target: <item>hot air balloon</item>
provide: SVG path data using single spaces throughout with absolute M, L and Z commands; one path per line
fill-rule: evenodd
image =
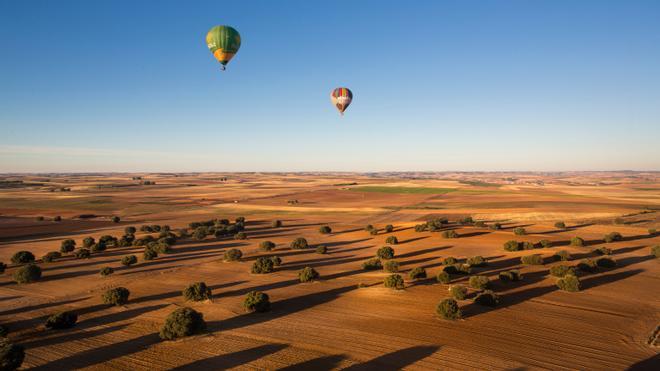
M 337 108 L 342 116 L 347 107 L 351 104 L 353 96 L 352 92 L 347 88 L 341 87 L 333 90 L 331 94 L 331 101 L 333 105 Z
M 234 56 L 239 50 L 241 43 L 241 38 L 239 33 L 233 28 L 229 26 L 215 26 L 207 33 L 206 38 L 207 46 L 221 65 L 222 70 L 225 70 L 226 65 Z

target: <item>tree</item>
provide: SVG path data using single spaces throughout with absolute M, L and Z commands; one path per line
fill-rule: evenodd
M 577 264 L 577 268 L 581 271 L 589 273 L 593 273 L 593 272 L 597 271 L 597 269 L 595 261 L 591 259 L 584 259 Z
M 555 228 L 561 229 L 565 229 L 566 228 L 566 224 L 562 221 L 559 221 L 554 224 Z
M 259 245 L 260 249 L 264 251 L 269 251 L 273 250 L 276 246 L 272 241 L 266 240 L 267 241 L 262 241 Z
M 14 344 L 5 338 L 6 339 L 0 339 L 0 370 L 7 370 L 9 371 L 16 370 L 21 367 L 25 356 L 25 351 L 23 346 Z
M 206 238 L 207 234 L 207 228 L 205 227 L 197 227 L 193 233 L 192 237 L 196 240 L 202 240 Z
M 499 223 L 495 223 L 491 224 L 489 228 L 492 230 L 500 230 L 502 229 L 502 225 Z
M 76 324 L 78 317 L 76 313 L 68 311 L 63 311 L 50 316 L 46 319 L 45 327 L 51 329 L 65 329 L 72 328 Z
M 513 229 L 514 234 L 517 235 L 525 235 L 527 234 L 525 228 L 521 227 L 517 227 Z
M 42 271 L 37 265 L 33 264 L 27 264 L 14 271 L 13 276 L 14 281 L 20 284 L 30 283 L 38 281 L 42 275 Z
M 519 270 L 513 269 L 515 270 L 503 271 L 505 272 L 500 272 L 498 276 L 500 280 L 501 281 L 505 282 L 512 281 L 519 281 L 522 279 L 522 275 L 520 274 Z
M 559 250 L 561 251 L 557 251 L 553 256 L 553 259 L 556 261 L 569 261 L 571 258 L 571 256 L 569 252 L 565 250 Z
M 487 265 L 487 263 L 486 259 L 481 256 L 475 256 L 467 259 L 466 263 L 471 267 L 482 267 Z
M 362 264 L 362 268 L 365 270 L 375 270 L 382 269 L 383 267 L 381 262 L 379 258 L 373 258 L 366 261 Z
M 15 264 L 24 264 L 33 263 L 35 260 L 35 255 L 28 251 L 17 251 L 11 258 L 11 262 Z
M 385 241 L 385 243 L 389 244 L 396 245 L 398 244 L 398 240 L 396 236 L 388 236 Z
M 290 247 L 293 249 L 305 249 L 309 247 L 307 240 L 304 238 L 300 237 L 298 238 L 297 238 L 291 242 Z
M 125 234 L 128 234 L 132 235 L 136 233 L 136 228 L 133 226 L 128 226 L 124 228 Z
M 318 245 L 316 248 L 316 253 L 321 254 L 326 254 L 328 250 L 327 249 L 326 245 Z
M 468 292 L 467 288 L 463 285 L 458 284 L 460 285 L 454 285 L 450 286 L 449 291 L 450 294 L 454 299 L 459 300 L 464 300 L 466 297 Z
M 3 274 L 5 271 L 7 267 L 7 266 L 4 262 L 0 262 L 0 274 Z
M 378 249 L 377 252 L 376 256 L 381 259 L 390 259 L 394 258 L 395 253 L 393 249 L 389 246 L 385 246 Z
M 314 268 L 310 267 L 306 267 L 302 269 L 302 270 L 298 272 L 298 276 L 299 280 L 301 283 L 310 282 L 319 278 L 319 274 Z
M 278 228 L 282 227 L 283 224 L 281 220 L 274 220 L 272 223 L 272 227 L 274 228 Z
M 443 259 L 443 265 L 452 265 L 457 263 L 459 261 L 454 257 L 447 257 Z
M 247 236 L 245 232 L 238 232 L 238 233 L 234 235 L 234 239 L 239 240 L 243 240 L 247 239 Z
M 385 226 L 385 231 L 386 233 L 390 233 L 393 232 L 394 227 L 392 226 L 394 225 L 389 224 Z
M 474 300 L 475 304 L 486 306 L 494 307 L 495 306 L 499 303 L 500 299 L 499 295 L 490 290 L 485 290 L 485 291 L 478 294 L 476 296 Z
M 114 269 L 111 267 L 105 267 L 101 269 L 99 273 L 102 277 L 108 276 L 114 273 Z
M 470 277 L 468 282 L 470 287 L 475 289 L 482 290 L 486 289 L 490 286 L 490 282 L 488 278 L 488 277 L 481 275 L 476 275 Z
M 569 274 L 557 280 L 556 284 L 558 288 L 564 291 L 572 292 L 576 292 L 580 290 L 580 282 L 577 276 Z
M 72 239 L 66 239 L 61 242 L 60 252 L 62 253 L 66 253 L 74 251 L 76 244 L 76 242 Z
M 394 289 L 399 290 L 404 288 L 404 281 L 401 275 L 397 274 L 392 274 L 384 279 L 384 285 L 385 287 Z
M 539 254 L 533 254 L 531 255 L 521 256 L 521 263 L 527 265 L 542 265 L 543 263 L 543 259 L 541 255 Z
M 394 273 L 398 272 L 399 268 L 399 264 L 397 261 L 393 260 L 387 260 L 383 265 L 383 269 L 388 272 L 390 273 Z
M 618 232 L 613 232 L 606 234 L 604 237 L 604 241 L 607 243 L 609 243 L 623 240 L 623 236 Z
M 615 260 L 610 257 L 604 256 L 603 257 L 597 258 L 595 261 L 596 266 L 602 268 L 612 268 L 616 267 L 617 264 Z
M 660 258 L 660 245 L 655 245 L 651 247 L 651 255 L 655 257 L 656 258 Z
M 113 223 L 119 223 L 120 221 L 121 220 L 119 216 L 113 216 L 111 219 Z
M 276 267 L 280 266 L 282 263 L 282 259 L 280 257 L 276 256 L 271 256 L 269 259 L 273 262 L 273 266 Z
M 446 284 L 450 282 L 451 281 L 451 277 L 450 274 L 445 271 L 441 271 L 437 274 L 436 279 L 438 282 Z
M 145 261 L 149 261 L 154 259 L 158 257 L 158 253 L 156 250 L 146 247 L 143 254 L 143 258 Z
M 454 230 L 446 230 L 441 233 L 443 238 L 449 238 L 447 239 L 457 238 L 459 237 L 458 233 Z
M 575 268 L 564 265 L 557 265 L 550 268 L 550 274 L 555 277 L 562 277 L 568 274 L 576 275 L 575 274 Z
M 159 332 L 160 338 L 164 340 L 171 340 L 188 336 L 201 332 L 206 329 L 206 324 L 203 318 L 203 314 L 191 308 L 183 307 L 175 310 L 169 314 Z
M 212 292 L 210 288 L 203 282 L 196 282 L 191 284 L 183 290 L 182 294 L 186 301 L 197 301 L 210 300 L 212 297 Z
M 121 262 L 122 265 L 127 266 L 127 267 L 137 263 L 138 260 L 136 256 L 134 255 L 129 255 L 122 257 Z
M 322 226 L 319 228 L 319 232 L 322 234 L 329 234 L 333 231 L 332 230 L 329 226 L 325 225 L 326 226 Z
M 250 291 L 246 296 L 243 303 L 243 306 L 247 312 L 266 312 L 270 310 L 270 305 L 269 296 L 265 293 L 258 291 Z
M 228 249 L 224 254 L 224 260 L 227 261 L 239 261 L 242 257 L 242 253 L 240 250 L 236 249 Z
M 422 279 L 427 278 L 427 273 L 424 267 L 417 267 L 412 269 L 409 273 L 409 278 L 412 280 Z
M 254 274 L 264 274 L 273 272 L 274 268 L 274 265 L 272 260 L 266 257 L 258 257 L 255 261 L 252 266 L 251 271 Z
M 541 248 L 548 248 L 552 247 L 552 242 L 550 240 L 544 239 L 538 242 L 540 243 Z
M 517 251 L 522 250 L 522 246 L 518 241 L 512 240 L 508 240 L 510 241 L 505 242 L 503 246 L 505 251 Z
M 62 218 L 61 216 L 55 216 L 53 219 L 53 221 L 58 222 L 59 222 L 63 219 Z
M 76 259 L 87 259 L 91 258 L 91 253 L 89 249 L 85 248 L 81 248 L 77 250 L 74 255 Z
M 436 310 L 437 314 L 444 319 L 449 320 L 456 320 L 461 318 L 462 316 L 459 306 L 456 300 L 449 298 L 443 300 L 437 305 Z
M 592 252 L 597 255 L 610 255 L 612 254 L 612 250 L 610 248 L 604 247 L 601 247 L 594 249 Z
M 126 304 L 128 300 L 130 294 L 129 290 L 123 287 L 119 287 L 107 290 L 102 296 L 103 303 L 112 305 L 119 306 Z
M 42 257 L 42 261 L 46 263 L 52 262 L 57 259 L 60 258 L 61 258 L 61 253 L 57 251 L 53 251 L 49 252 L 43 256 Z
M 570 241 L 570 245 L 573 246 L 581 247 L 585 245 L 585 240 L 579 237 L 573 237 Z
M 95 243 L 95 239 L 92 237 L 87 237 L 83 239 L 83 247 L 85 248 L 89 248 Z

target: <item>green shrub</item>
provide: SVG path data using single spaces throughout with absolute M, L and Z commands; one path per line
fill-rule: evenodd
M 319 229 L 319 233 L 324 234 L 328 234 L 332 233 L 332 228 L 326 225 L 325 226 L 321 226 Z
M 614 219 L 614 224 L 620 225 L 622 224 L 626 224 L 625 220 L 621 217 L 618 217 Z
M 623 238 L 623 236 L 618 232 L 613 232 L 606 234 L 603 239 L 607 243 L 615 242 L 617 241 L 621 241 Z
M 305 249 L 309 247 L 307 240 L 304 238 L 300 237 L 291 242 L 290 247 L 293 249 Z
M 90 249 L 91 251 L 95 253 L 105 251 L 106 249 L 106 244 L 102 242 L 98 242 L 98 243 L 93 244 Z
M 470 274 L 471 272 L 471 267 L 467 264 L 452 264 L 454 265 L 450 265 L 444 266 L 442 270 L 448 273 L 449 274 L 457 274 L 461 275 Z
M 53 219 L 53 221 L 58 222 L 59 222 L 63 219 L 62 218 L 61 216 L 55 216 Z
M 592 253 L 599 255 L 610 255 L 612 254 L 612 250 L 610 248 L 604 247 L 600 247 L 593 250 L 592 249 Z
M 273 264 L 274 267 L 277 267 L 281 265 L 282 263 L 282 259 L 280 257 L 276 256 L 271 256 L 269 258 Z
M 573 246 L 581 247 L 585 245 L 585 240 L 579 237 L 572 237 L 570 241 L 570 245 Z
M 397 261 L 393 260 L 387 260 L 383 265 L 383 269 L 387 272 L 391 273 L 395 273 L 399 271 L 399 264 Z
M 404 281 L 401 275 L 397 274 L 392 274 L 384 279 L 384 285 L 385 287 L 394 289 L 399 290 L 404 288 Z
M 522 250 L 531 250 L 535 248 L 536 248 L 535 244 L 531 242 L 525 241 L 523 242 L 521 242 L 520 245 Z
M 274 268 L 274 264 L 272 260 L 270 258 L 264 257 L 258 257 L 253 264 L 251 270 L 252 273 L 257 274 L 264 274 L 273 272 Z
M 60 252 L 65 253 L 71 252 L 75 250 L 76 242 L 72 239 L 66 239 L 61 242 Z
M 243 240 L 247 239 L 247 237 L 246 233 L 242 232 L 239 232 L 234 235 L 234 239 L 239 240 Z
M 124 228 L 124 233 L 128 235 L 128 234 L 132 235 L 136 233 L 137 231 L 135 227 L 133 226 L 128 226 Z
M 274 228 L 279 228 L 283 226 L 283 224 L 281 220 L 274 220 L 271 225 L 273 229 Z
M 464 300 L 467 296 L 468 292 L 467 288 L 463 285 L 457 284 L 459 285 L 453 285 L 449 287 L 449 292 L 452 297 L 457 300 Z
M 5 271 L 7 267 L 7 266 L 4 262 L 0 262 L 0 274 L 3 274 Z
M 370 236 L 371 235 L 377 235 L 378 233 L 378 229 L 375 229 L 375 228 L 369 231 Z
M 475 256 L 467 259 L 466 263 L 471 267 L 482 267 L 487 265 L 487 261 L 481 256 Z
M 72 328 L 76 324 L 78 317 L 74 312 L 67 311 L 63 311 L 50 316 L 46 319 L 45 327 L 51 329 L 65 329 Z
M 38 281 L 42 275 L 42 271 L 37 265 L 33 264 L 28 264 L 19 268 L 13 273 L 13 277 L 14 281 L 20 284 L 30 283 Z
M 444 319 L 449 320 L 456 320 L 461 318 L 462 316 L 458 303 L 454 299 L 448 298 L 443 300 L 437 305 L 436 310 L 437 314 Z
M 441 237 L 450 239 L 453 238 L 457 238 L 459 237 L 458 233 L 454 230 L 446 230 L 441 233 Z
M 164 340 L 171 340 L 188 336 L 201 332 L 206 329 L 206 324 L 203 318 L 203 314 L 191 308 L 183 307 L 175 310 L 169 314 L 159 332 L 160 338 Z
M 244 308 L 248 312 L 266 312 L 270 310 L 270 305 L 269 296 L 265 293 L 258 291 L 250 291 L 246 296 L 243 303 Z
M 375 229 L 373 225 L 369 224 L 363 229 L 368 232 L 374 229 Z
M 76 259 L 87 259 L 91 258 L 91 253 L 89 249 L 85 248 L 81 248 L 77 250 L 74 255 Z
M 143 259 L 146 261 L 152 260 L 156 258 L 157 258 L 158 254 L 156 250 L 150 248 L 146 248 L 144 251 L 143 255 Z
M 655 228 L 652 228 L 648 229 L 648 234 L 651 236 L 655 236 L 657 234 L 657 230 Z
M 483 228 L 487 227 L 486 223 L 483 221 L 476 221 L 474 224 L 474 226 L 479 228 Z
M 383 268 L 381 261 L 377 258 L 373 258 L 366 261 L 362 264 L 362 268 L 365 270 L 378 270 Z
M 591 273 L 597 271 L 596 264 L 592 259 L 584 259 L 578 263 L 577 268 L 581 271 Z
M 474 303 L 479 305 L 493 307 L 499 304 L 500 298 L 497 294 L 490 290 L 486 290 L 476 295 L 474 299 Z
M 136 256 L 134 255 L 129 255 L 122 257 L 121 262 L 122 265 L 127 266 L 127 267 L 137 263 L 138 260 Z
M 319 275 L 319 274 L 314 268 L 310 267 L 305 267 L 300 271 L 298 272 L 298 276 L 299 280 L 301 283 L 310 282 L 316 279 L 318 279 Z
M 502 229 L 502 225 L 499 223 L 495 223 L 491 224 L 489 228 L 492 230 L 500 230 Z
M 427 278 L 427 273 L 424 267 L 416 267 L 411 270 L 408 275 L 411 280 L 414 280 Z
M 447 257 L 443 259 L 443 265 L 453 265 L 457 263 L 459 261 L 456 258 L 452 257 Z
M 105 267 L 101 269 L 99 273 L 102 277 L 108 276 L 114 273 L 114 269 L 111 267 Z
M 398 244 L 398 240 L 396 236 L 388 236 L 385 241 L 385 243 L 389 244 L 396 245 Z
M 385 226 L 385 231 L 386 233 L 390 233 L 393 232 L 394 227 L 392 226 L 394 225 L 389 224 Z
M 394 258 L 395 253 L 393 249 L 389 246 L 386 246 L 379 248 L 376 255 L 378 258 L 385 259 L 390 259 Z
M 474 224 L 474 219 L 470 216 L 468 216 L 463 218 L 458 221 L 458 224 L 465 225 L 470 225 Z
M 553 256 L 553 260 L 558 261 L 569 261 L 571 258 L 571 256 L 569 252 L 565 250 L 559 250 L 561 251 L 557 251 Z
M 417 226 L 416 224 L 414 228 L 415 232 L 423 232 L 427 230 L 427 225 L 425 224 L 418 224 Z
M 9 339 L 0 339 L 0 370 L 4 370 L 11 371 L 16 370 L 21 367 L 22 364 L 25 357 L 25 351 L 23 346 L 14 344 L 9 341 Z
M 208 233 L 207 227 L 201 226 L 195 229 L 192 235 L 192 237 L 196 240 L 201 240 L 205 239 Z
M 268 241 L 262 241 L 259 245 L 260 249 L 264 251 L 269 251 L 273 250 L 276 246 L 276 244 L 271 241 L 267 240 Z
M 227 261 L 239 261 L 242 257 L 242 252 L 238 249 L 228 249 L 224 254 L 224 260 Z
M 191 284 L 183 290 L 182 294 L 186 301 L 199 301 L 208 300 L 212 299 L 212 290 L 203 282 L 196 282 Z
M 448 283 L 451 281 L 451 277 L 450 274 L 445 271 L 440 271 L 436 276 L 436 280 L 441 283 L 447 284 Z
M 539 240 L 540 247 L 543 248 L 548 248 L 552 247 L 552 242 L 550 240 L 544 239 L 540 241 Z
M 323 245 L 318 245 L 316 248 L 316 253 L 321 254 L 327 254 L 328 248 L 327 250 L 327 246 Z
M 482 290 L 486 289 L 490 286 L 490 282 L 488 278 L 488 277 L 481 275 L 476 275 L 470 277 L 468 282 L 470 287 L 475 289 Z
M 513 269 L 515 270 L 503 271 L 505 272 L 500 272 L 498 276 L 500 280 L 500 281 L 507 282 L 511 281 L 511 282 L 515 281 L 519 281 L 522 279 L 522 275 L 520 274 L 519 270 Z
M 49 252 L 42 257 L 42 261 L 46 263 L 52 262 L 62 256 L 60 252 L 56 251 L 52 251 L 50 252 Z
M 604 256 L 596 259 L 595 262 L 596 266 L 602 268 L 612 268 L 616 267 L 617 264 L 615 260 L 610 257 Z
M 564 291 L 572 292 L 576 292 L 580 290 L 580 282 L 578 278 L 574 275 L 569 274 L 557 280 L 556 284 L 558 288 Z
M 35 257 L 31 252 L 27 251 L 17 251 L 11 258 L 11 262 L 15 264 L 25 264 L 32 263 L 35 261 Z
M 575 269 L 572 267 L 567 266 L 563 265 L 558 265 L 550 268 L 550 273 L 552 276 L 559 277 L 563 277 L 568 274 L 575 275 Z
M 83 239 L 83 247 L 86 248 L 90 248 L 96 242 L 94 238 L 92 237 L 87 237 Z
M 562 221 L 559 221 L 554 224 L 555 228 L 561 229 L 565 229 L 566 228 L 566 224 Z
M 543 265 L 543 259 L 541 255 L 539 254 L 533 254 L 531 255 L 522 256 L 521 259 L 521 263 L 527 265 Z
M 522 244 L 517 241 L 513 240 L 508 240 L 510 241 L 505 242 L 503 246 L 505 251 L 517 251 L 522 250 Z
M 660 245 L 655 245 L 651 247 L 650 251 L 652 256 L 655 256 L 655 258 L 660 258 Z
M 521 227 L 517 227 L 513 229 L 514 234 L 517 235 L 525 235 L 527 234 L 525 228 Z
M 130 294 L 129 290 L 123 287 L 119 287 L 107 290 L 102 296 L 103 303 L 112 305 L 119 306 L 126 304 L 128 300 Z

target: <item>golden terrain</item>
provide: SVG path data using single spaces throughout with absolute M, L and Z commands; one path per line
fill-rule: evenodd
M 651 246 L 660 244 L 660 236 L 647 233 L 650 228 L 660 229 L 660 173 L 613 173 L 511 174 L 501 173 L 399 174 L 108 174 L 5 176 L 0 188 L 0 260 L 10 265 L 0 279 L 0 322 L 10 328 L 9 339 L 25 346 L 27 354 L 23 367 L 38 369 L 314 369 L 569 369 L 592 370 L 653 369 L 659 365 L 657 339 L 649 341 L 660 320 L 660 261 L 650 254 Z M 79 261 L 68 255 L 52 263 L 37 262 L 44 272 L 40 282 L 20 285 L 13 282 L 11 256 L 19 250 L 31 250 L 38 258 L 50 251 L 58 251 L 62 239 L 75 238 L 79 247 L 84 236 L 122 235 L 125 227 L 147 224 L 171 225 L 172 229 L 187 228 L 189 222 L 245 216 L 248 240 L 206 238 L 203 242 L 185 238 L 172 247 L 175 252 L 144 262 L 140 247 L 112 248 Z M 488 257 L 489 264 L 473 272 L 489 276 L 502 300 L 497 308 L 481 307 L 469 300 L 459 301 L 465 318 L 457 321 L 441 320 L 435 313 L 436 304 L 449 296 L 448 285 L 435 282 L 444 257 L 464 258 L 477 255 Z M 573 254 L 572 266 L 602 245 L 611 248 L 618 267 L 580 275 L 583 290 L 573 293 L 558 290 L 549 272 L 551 255 L 560 248 Z M 205 333 L 176 341 L 160 341 L 157 331 L 170 311 L 187 305 L 203 313 L 209 327 Z M 361 266 L 393 234 L 401 243 L 393 246 L 406 281 L 405 290 L 393 290 L 383 287 L 384 271 L 364 271 Z M 502 230 L 450 224 L 461 236 L 455 239 L 442 238 L 440 232 L 415 232 L 414 225 L 439 216 L 453 221 L 466 216 L 489 223 L 500 221 Z M 245 313 L 242 306 L 244 295 L 254 289 L 270 294 L 272 310 L 266 313 Z M 43 322 L 48 315 L 67 309 L 79 314 L 78 324 L 70 330 L 46 330 Z M 180 293 L 188 284 L 202 280 L 213 289 L 213 301 L 186 303 Z M 284 263 L 273 274 L 250 274 L 251 262 L 259 256 L 279 255 Z M 101 304 L 101 293 L 119 285 L 131 291 L 128 305 L 114 308 Z M 556 247 L 514 252 L 504 251 L 502 244 L 511 239 L 534 242 L 550 239 Z M 295 237 L 304 237 L 313 245 L 324 243 L 330 251 L 324 256 L 313 250 L 291 250 L 288 245 Z M 322 276 L 316 283 L 298 283 L 297 272 L 305 266 L 314 267 Z M 510 283 L 499 282 L 498 272 L 519 267 L 524 280 Z M 542 253 L 548 263 L 540 266 L 522 266 L 519 256 Z M 223 263 L 222 255 L 229 247 L 243 250 L 241 262 Z M 411 282 L 405 274 L 414 267 L 426 267 L 430 278 Z M 380 228 L 393 223 L 395 232 L 372 236 L 363 229 L 368 223 Z M 119 264 L 122 256 L 132 253 L 140 257 L 139 263 L 128 269 Z M 258 244 L 267 239 L 278 244 L 273 253 L 259 251 Z M 619 231 L 624 240 L 605 244 L 603 234 Z M 587 247 L 570 247 L 569 240 L 576 235 L 586 239 Z M 116 269 L 113 275 L 101 278 L 98 271 L 107 265 Z M 527 236 L 514 236 L 512 229 L 521 225 L 529 232 Z M 321 225 L 331 225 L 333 233 L 325 236 L 317 231 Z M 154 181 L 156 185 L 140 185 L 135 176 Z M 565 220 L 569 228 L 557 231 L 555 221 Z M 282 228 L 270 228 L 275 218 L 284 221 Z M 460 276 L 451 283 L 466 283 L 468 277 Z M 117 225 L 109 220 L 114 214 L 122 218 Z M 51 220 L 60 214 L 62 222 Z

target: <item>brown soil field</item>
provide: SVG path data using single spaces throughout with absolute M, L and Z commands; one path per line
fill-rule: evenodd
M 658 329 L 660 320 L 660 261 L 651 254 L 651 246 L 660 245 L 660 234 L 648 232 L 660 228 L 660 173 L 619 172 L 597 173 L 417 173 L 393 174 L 304 173 L 98 174 L 2 175 L 0 185 L 0 260 L 9 266 L 0 277 L 0 324 L 8 326 L 10 340 L 26 348 L 25 369 L 52 370 L 79 369 L 162 370 L 225 369 L 379 370 L 400 369 L 423 370 L 591 370 L 660 369 Z M 122 236 L 127 226 L 138 228 L 142 225 L 169 225 L 175 232 L 192 222 L 245 216 L 247 240 L 210 236 L 202 240 L 180 237 L 169 253 L 147 261 L 142 259 L 143 246 L 113 247 L 81 260 L 68 253 L 48 264 L 39 259 L 49 251 L 59 251 L 61 240 L 71 238 L 81 247 L 83 237 Z M 458 301 L 463 317 L 452 322 L 436 315 L 436 304 L 449 296 L 450 285 L 467 284 L 469 275 L 453 275 L 450 284 L 436 282 L 446 256 L 462 260 L 479 254 L 487 259 L 487 266 L 473 267 L 471 275 L 486 275 L 501 301 L 494 307 L 480 306 L 472 300 L 477 292 L 471 288 L 467 299 Z M 594 248 L 610 247 L 616 267 L 577 273 L 582 285 L 579 292 L 560 291 L 549 271 L 554 265 L 575 265 L 583 259 L 597 257 Z M 201 333 L 174 341 L 161 341 L 158 332 L 168 314 L 183 305 L 202 312 L 208 328 Z M 365 271 L 362 266 L 393 234 L 400 242 L 393 246 L 406 287 L 396 291 L 383 286 L 386 271 Z M 14 252 L 31 250 L 43 272 L 39 282 L 16 284 L 11 276 L 20 266 L 10 261 Z M 255 290 L 269 294 L 272 309 L 264 313 L 246 313 L 242 304 L 246 293 Z M 64 309 L 78 313 L 77 326 L 66 330 L 46 329 L 45 318 Z M 212 290 L 212 300 L 186 303 L 181 291 L 188 285 L 203 280 Z M 114 286 L 130 289 L 129 302 L 122 306 L 103 305 L 100 295 Z M 257 257 L 277 255 L 284 262 L 270 274 L 251 274 L 250 269 Z M 551 240 L 552 247 L 510 252 L 502 248 L 508 240 L 536 242 Z M 437 218 L 450 220 L 440 231 L 415 232 L 415 225 Z M 300 284 L 297 272 L 308 265 L 321 273 L 318 281 Z M 502 223 L 499 230 L 456 223 L 467 215 L 487 224 Z M 524 277 L 518 282 L 502 282 L 498 273 L 518 268 Z M 534 253 L 543 255 L 544 265 L 522 265 L 519 257 Z M 243 252 L 240 262 L 223 262 L 223 254 L 232 247 Z M 291 249 L 288 244 L 297 237 L 307 238 L 312 249 Z M 407 272 L 416 267 L 426 268 L 428 279 L 410 280 Z M 569 262 L 554 262 L 551 255 L 565 249 L 572 255 Z M 132 267 L 121 266 L 120 258 L 135 253 L 140 260 Z M 258 244 L 267 239 L 277 244 L 272 252 L 261 251 Z M 623 240 L 606 243 L 602 236 L 617 230 Z M 571 246 L 570 239 L 577 236 L 585 239 L 585 247 Z M 459 238 L 442 238 L 442 230 L 456 230 Z M 103 278 L 98 271 L 111 266 L 116 273 Z M 329 253 L 317 254 L 313 246 L 326 244 Z M 381 230 L 375 236 L 364 230 L 368 223 Z M 318 233 L 323 224 L 332 227 L 332 234 Z M 515 227 L 524 227 L 527 235 L 513 235 Z M 567 229 L 554 228 L 556 221 L 565 221 Z M 276 218 L 284 223 L 279 229 L 271 226 Z M 382 230 L 388 223 L 395 227 L 391 234 Z M 120 216 L 120 223 L 112 223 L 111 216 Z

